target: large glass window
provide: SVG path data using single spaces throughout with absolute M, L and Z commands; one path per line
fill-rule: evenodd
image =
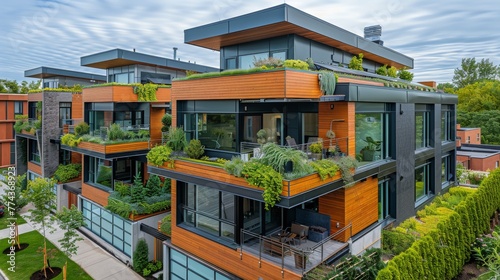
M 254 62 L 260 60 L 268 59 L 269 57 L 269 53 L 267 52 L 261 52 L 263 53 L 258 53 L 254 54 L 246 55 L 239 56 L 239 68 L 242 69 L 249 69 L 254 67 Z
M 36 119 L 38 117 L 37 110 L 37 102 L 28 102 L 28 118 L 31 119 Z
M 415 169 L 415 201 L 417 202 L 423 200 L 429 195 L 430 187 L 430 163 L 425 163 Z
M 71 163 L 71 151 L 67 151 L 67 150 L 60 149 L 59 152 L 59 164 L 62 165 L 66 165 Z
M 446 187 L 450 185 L 450 183 L 453 179 L 453 171 L 452 160 L 452 156 L 451 154 L 447 154 L 441 158 L 441 182 L 443 187 Z
M 441 140 L 442 142 L 449 141 L 453 141 L 454 125 L 454 123 L 451 110 L 450 105 L 442 105 L 441 118 Z
M 390 132 L 392 109 L 391 111 L 389 105 L 377 103 L 356 103 L 356 118 L 355 122 L 356 136 L 356 158 L 363 163 L 384 159 L 390 156 L 390 143 L 391 139 Z
M 209 266 L 186 255 L 181 252 L 174 249 L 170 249 L 170 278 L 167 277 L 167 279 L 177 279 L 181 280 L 186 279 L 217 280 L 229 280 L 229 278 L 220 272 Z
M 379 220 L 382 220 L 389 216 L 389 208 L 390 204 L 389 203 L 390 195 L 389 190 L 390 192 L 389 186 L 390 180 L 388 179 L 382 179 L 381 181 L 380 179 L 378 186 L 379 188 L 378 205 Z
M 22 115 L 23 113 L 23 102 L 21 101 L 15 101 L 14 104 L 14 114 L 17 115 Z
M 59 127 L 62 127 L 64 122 L 64 120 L 68 120 L 71 119 L 71 107 L 72 103 L 70 102 L 61 102 L 59 105 Z
M 136 82 L 135 77 L 135 66 L 125 66 L 121 67 L 111 68 L 107 70 L 108 74 L 108 82 L 127 83 L 132 83 Z
M 113 112 L 109 111 L 89 111 L 89 122 L 90 130 L 91 134 L 98 135 L 100 135 L 100 131 L 101 127 L 108 127 L 112 124 L 113 120 Z
M 186 130 L 188 140 L 193 139 L 198 139 L 208 149 L 213 149 L 231 151 L 236 151 L 236 114 L 213 114 L 199 113 L 197 114 L 185 114 L 184 116 L 185 132 Z
M 428 105 L 415 105 L 416 112 L 415 113 L 415 126 L 416 144 L 415 149 L 425 148 L 431 146 L 430 139 L 430 130 L 431 132 L 430 123 L 430 110 Z
M 192 226 L 215 236 L 232 241 L 234 241 L 235 218 L 234 195 L 222 192 L 212 188 L 191 184 L 187 184 L 183 197 L 184 209 L 184 213 L 183 222 L 188 225 Z
M 87 182 L 93 183 L 103 187 L 111 189 L 112 185 L 111 183 L 112 177 L 112 166 L 111 161 L 92 157 L 88 157 L 88 163 L 86 168 L 87 170 Z
M 36 163 L 40 164 L 40 155 L 38 147 L 38 142 L 35 140 L 29 139 L 29 160 Z
M 94 203 L 85 199 L 81 199 L 82 211 L 85 223 L 85 227 L 125 254 L 131 256 L 131 239 L 132 230 L 131 223 L 114 214 Z

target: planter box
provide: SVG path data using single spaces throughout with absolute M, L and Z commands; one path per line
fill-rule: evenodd
M 104 154 L 135 151 L 138 150 L 144 150 L 149 149 L 149 141 L 139 141 L 137 142 L 132 142 L 112 144 L 102 144 L 86 142 L 81 142 L 76 148 L 87 150 Z
M 133 86 L 119 85 L 112 85 L 108 86 L 87 88 L 83 89 L 83 102 L 138 102 L 138 95 L 134 93 L 134 90 Z M 157 93 L 156 91 L 157 101 L 155 102 L 169 102 L 170 98 L 171 88 L 158 88 Z

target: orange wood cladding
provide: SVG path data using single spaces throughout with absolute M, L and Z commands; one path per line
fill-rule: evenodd
M 357 183 L 353 186 L 346 189 L 344 188 L 325 195 L 319 198 L 319 212 L 330 216 L 331 226 L 331 235 L 340 229 L 352 222 L 352 234 L 354 235 L 378 220 L 378 180 L 370 177 L 366 181 Z M 340 235 L 335 239 L 345 242 L 350 238 L 350 229 Z M 337 229 L 337 223 L 340 223 Z
M 355 156 L 355 104 L 352 102 L 319 102 L 318 117 L 318 135 L 324 139 L 324 145 L 327 149 L 329 145 L 329 140 L 326 136 L 326 132 L 330 129 L 330 122 L 332 125 L 332 129 L 335 133 L 337 138 L 341 138 L 337 143 L 343 153 L 344 152 L 348 151 L 348 155 Z M 347 143 L 341 140 L 346 138 L 348 139 Z M 333 109 L 331 109 L 331 105 L 333 105 Z
M 87 184 L 86 183 L 82 183 L 82 196 L 94 202 L 99 204 L 104 207 L 105 206 L 107 206 L 109 193 L 105 191 Z
M 192 80 L 174 81 L 172 89 L 172 98 L 173 102 L 180 100 L 198 100 L 231 99 L 255 99 L 278 98 L 319 98 L 322 94 L 319 88 L 318 73 L 290 70 L 278 70 L 276 71 L 264 72 L 239 75 L 208 78 Z
M 72 96 L 72 107 L 71 109 L 72 119 L 82 119 L 84 118 L 83 111 L 83 98 L 81 93 L 73 93 Z
M 80 142 L 77 147 L 81 149 L 89 150 L 100 153 L 106 154 L 131 151 L 148 149 L 149 143 L 145 141 L 140 142 L 123 143 L 117 144 L 101 144 L 86 142 Z
M 43 176 L 42 171 L 42 170 L 41 166 L 37 164 L 32 162 L 28 162 L 27 168 L 28 170 L 33 172 L 37 174 L 38 175 Z
M 32 102 L 35 101 L 43 101 L 43 93 L 41 92 L 37 93 L 28 94 L 28 101 Z M 27 112 L 26 110 L 25 112 Z
M 380 82 L 370 81 L 358 79 L 353 78 L 339 77 L 337 82 L 340 83 L 347 83 L 362 84 L 367 85 L 382 86 L 383 88 L 384 84 L 385 83 Z
M 83 102 L 138 102 L 138 95 L 134 93 L 133 86 L 105 86 L 99 87 L 87 88 L 83 89 Z M 170 98 L 171 88 L 159 88 L 157 91 L 157 102 L 169 102 Z
M 172 180 L 172 234 L 171 238 L 172 244 L 208 262 L 213 264 L 218 267 L 243 279 L 257 279 L 260 277 L 263 279 L 302 279 L 301 275 L 285 269 L 282 276 L 280 266 L 262 259 L 260 266 L 258 257 L 244 251 L 241 260 L 239 248 L 235 250 L 185 230 L 176 226 L 176 181 Z
M 176 159 L 173 170 L 180 173 L 208 179 L 225 183 L 263 191 L 264 189 L 249 185 L 245 179 L 243 178 L 236 177 L 227 173 L 224 169 L 212 166 L 201 164 L 178 160 Z M 289 196 L 293 196 L 310 190 L 326 184 L 340 179 L 340 172 L 336 176 L 322 180 L 317 174 L 313 174 L 297 179 L 289 181 L 287 180 L 283 180 L 283 189 L 281 195 L 288 197 Z M 167 162 L 163 167 L 169 169 Z
M 82 161 L 82 154 L 75 152 L 71 152 L 71 163 L 80 163 L 81 165 Z
M 163 108 L 155 108 L 151 107 L 150 112 L 150 139 L 152 140 L 156 140 L 161 139 L 162 135 L 161 129 L 163 125 L 162 124 L 161 120 L 165 113 L 165 109 Z

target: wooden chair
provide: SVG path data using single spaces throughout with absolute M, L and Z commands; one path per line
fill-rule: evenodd
M 295 238 L 298 238 L 300 243 L 302 243 L 302 240 L 306 240 L 307 238 L 309 228 L 308 226 L 296 223 L 292 223 L 291 227 L 290 232 L 296 235 Z

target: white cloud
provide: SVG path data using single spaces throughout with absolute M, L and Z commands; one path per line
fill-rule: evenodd
M 72 1 L 68 0 L 19 0 L 2 3 L 0 30 L 4 30 L 3 39 L 0 43 L 0 78 L 24 80 L 23 74 L 25 70 L 41 66 L 45 66 L 97 73 L 103 70 L 81 67 L 79 57 L 115 48 L 134 49 L 140 52 L 161 56 L 172 57 L 172 47 L 178 47 L 178 58 L 216 67 L 219 65 L 219 53 L 184 44 L 183 30 L 281 4 L 284 2 L 276 0 L 237 1 L 231 0 L 209 1 L 205 0 L 163 1 L 143 0 L 136 2 L 109 0 Z M 415 59 L 415 80 L 451 81 L 454 69 L 459 67 L 461 59 L 467 57 L 488 58 L 496 64 L 500 64 L 500 17 L 500 6 L 492 0 L 485 0 L 473 2 L 462 0 L 452 1 L 380 0 L 334 1 L 328 2 L 316 0 L 301 1 L 289 0 L 285 3 L 361 36 L 366 25 L 381 24 L 383 28 L 382 38 L 386 46 Z

